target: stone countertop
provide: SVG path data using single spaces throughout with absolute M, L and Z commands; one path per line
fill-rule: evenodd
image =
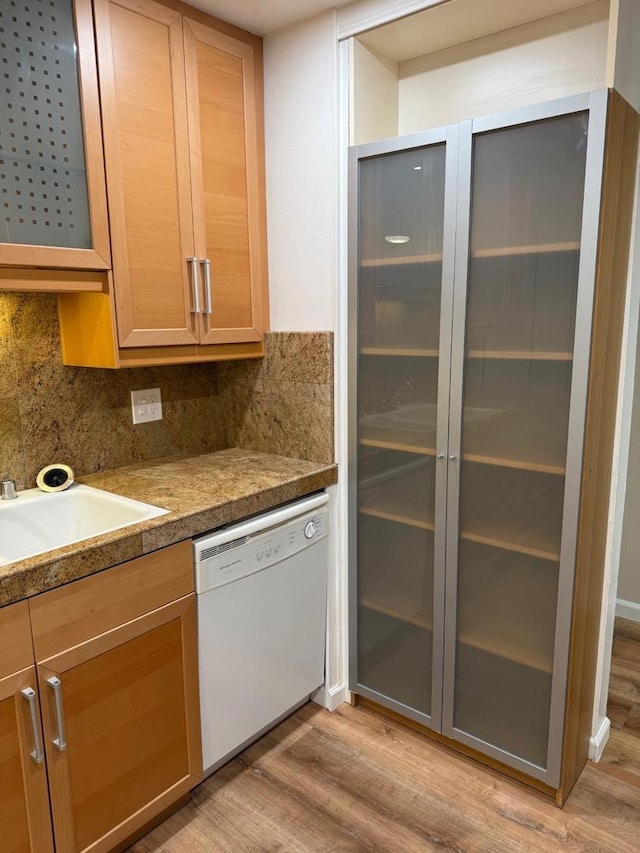
M 0 606 L 12 603 L 120 563 L 268 509 L 336 483 L 338 466 L 289 458 L 234 448 L 204 455 L 154 460 L 79 478 L 79 482 L 169 510 L 165 515 L 0 567 Z

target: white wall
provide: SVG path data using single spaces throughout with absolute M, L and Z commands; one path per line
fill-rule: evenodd
M 513 109 L 605 86 L 608 31 L 608 3 L 599 2 L 400 63 L 399 104 L 399 134 L 403 134 L 456 122 L 475 116 Z
M 625 99 L 637 109 L 640 109 L 640 51 L 638 47 L 640 40 L 640 2 L 636 0 L 611 0 L 610 52 L 608 74 L 608 85 L 612 85 L 622 94 Z
M 338 311 L 336 288 L 340 268 L 338 230 L 340 221 L 338 124 L 339 120 L 338 47 L 334 10 L 273 33 L 265 38 L 265 129 L 271 328 L 280 331 L 336 330 Z M 330 563 L 328 580 L 326 686 L 313 698 L 332 710 L 346 700 L 346 569 L 345 552 L 346 482 L 343 474 L 337 486 L 330 488 Z M 336 457 L 342 471 L 346 471 L 340 419 L 343 403 L 336 402 Z M 344 401 L 343 372 L 337 366 L 335 372 L 336 400 Z M 342 341 L 336 337 L 336 364 L 343 363 L 338 348 Z
M 622 532 L 622 542 L 618 580 L 617 599 L 627 603 L 619 610 L 619 614 L 640 621 L 640 447 L 640 382 L 638 378 L 640 367 L 640 350 L 636 352 L 635 370 L 636 378 L 631 417 L 628 468 Z M 635 319 L 636 325 L 638 321 L 637 315 Z
M 399 70 L 398 63 L 378 54 L 355 39 L 354 43 L 353 74 L 350 123 L 351 127 L 351 145 L 383 139 L 397 135 L 398 123 Z
M 638 207 L 640 180 L 636 169 L 636 197 L 628 284 L 623 335 L 611 488 L 601 616 L 592 723 L 592 733 L 589 757 L 598 761 L 606 744 L 609 731 L 609 721 L 606 715 L 610 674 L 614 624 L 622 542 L 625 532 L 626 499 L 631 480 L 637 479 L 639 473 L 634 464 L 630 437 L 634 418 L 634 388 L 636 373 L 638 333 L 638 320 L 640 312 L 640 217 Z
M 336 12 L 331 11 L 268 35 L 264 41 L 265 91 L 265 136 L 271 329 L 278 331 L 334 330 L 337 235 L 337 72 Z

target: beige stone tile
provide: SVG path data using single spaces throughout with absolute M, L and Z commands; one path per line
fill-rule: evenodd
M 8 315 L 8 319 L 11 325 L 14 337 L 18 339 L 27 339 L 47 337 L 59 339 L 59 330 L 56 295 L 48 293 L 28 293 L 12 293 L 6 304 Z
M 267 350 L 266 359 L 268 366 L 268 378 L 278 380 L 302 382 L 316 384 L 330 384 L 333 380 L 333 336 L 331 332 L 271 332 L 266 335 Z
M 328 463 L 333 461 L 333 393 L 329 386 L 290 382 L 280 382 L 264 381 L 256 385 L 252 394 L 245 397 L 246 408 L 239 412 L 239 424 L 238 442 L 240 447 L 249 447 L 264 452 Z
M 3 295 L 0 293 L 0 399 L 16 396 L 18 392 L 13 341 L 8 320 L 2 304 Z
M 19 406 L 17 399 L 13 398 L 0 398 L 0 474 L 8 473 L 17 483 L 19 487 L 24 487 L 26 480 L 21 421 Z

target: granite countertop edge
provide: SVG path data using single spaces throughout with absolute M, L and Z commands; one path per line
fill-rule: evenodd
M 0 607 L 14 603 L 110 567 L 269 509 L 337 483 L 338 465 L 291 458 L 235 448 L 207 454 L 175 457 L 132 465 L 79 478 L 79 482 L 167 509 L 167 514 L 58 549 L 0 566 Z

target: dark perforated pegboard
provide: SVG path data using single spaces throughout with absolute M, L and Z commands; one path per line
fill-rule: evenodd
M 74 23 L 71 0 L 0 0 L 0 242 L 40 245 L 88 248 L 91 244 L 77 69 Z

